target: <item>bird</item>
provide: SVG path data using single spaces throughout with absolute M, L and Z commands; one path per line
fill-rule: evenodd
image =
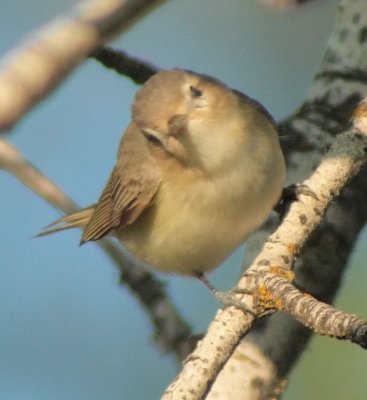
M 108 235 L 114 236 L 133 256 L 161 273 L 197 277 L 206 281 L 205 275 L 219 266 L 268 216 L 280 198 L 285 180 L 285 163 L 279 140 L 276 124 L 267 110 L 257 101 L 210 76 L 188 70 L 176 68 L 157 72 L 136 93 L 132 106 L 131 121 L 121 139 L 118 150 L 116 163 L 98 201 L 91 206 L 61 218 L 46 228 L 42 235 L 77 227 L 82 229 L 81 243 L 98 240 Z

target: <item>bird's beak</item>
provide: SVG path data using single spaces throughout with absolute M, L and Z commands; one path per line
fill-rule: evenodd
M 169 119 L 168 124 L 168 131 L 169 135 L 174 136 L 176 136 L 186 127 L 188 118 L 186 114 L 175 114 Z
M 168 153 L 172 154 L 172 152 L 177 155 L 176 153 L 177 149 L 170 139 L 179 137 L 186 127 L 188 119 L 187 115 L 183 114 L 176 114 L 169 118 L 166 129 L 164 130 L 148 128 L 149 127 L 141 128 L 141 131 L 146 138 L 147 138 L 149 142 L 162 148 Z M 176 148 L 176 150 L 173 149 Z

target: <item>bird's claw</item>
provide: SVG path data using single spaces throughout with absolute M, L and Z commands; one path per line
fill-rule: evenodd
M 282 221 L 291 202 L 298 201 L 301 195 L 313 197 L 315 200 L 319 200 L 317 196 L 307 185 L 303 184 L 291 184 L 283 189 L 281 196 L 279 200 L 274 209 L 279 215 L 280 220 Z
M 236 290 L 222 291 L 215 290 L 214 294 L 218 301 L 226 308 L 232 306 L 241 310 L 246 313 L 250 313 L 251 315 L 256 316 L 255 315 L 254 311 L 243 302 L 236 297 L 235 294 L 241 293 L 242 294 L 248 294 L 251 292 L 244 290 L 240 289 L 234 289 Z

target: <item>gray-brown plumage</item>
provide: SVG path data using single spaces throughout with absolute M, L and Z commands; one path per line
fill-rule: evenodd
M 114 230 L 119 228 L 123 228 L 135 221 L 150 203 L 159 186 L 161 180 L 161 176 L 156 168 L 152 168 L 155 162 L 146 145 L 144 136 L 133 134 L 136 127 L 134 123 L 131 123 L 121 141 L 119 148 L 117 164 L 114 168 L 112 173 L 102 193 L 86 226 L 81 239 L 81 243 L 92 240 L 97 240 Z
M 78 226 L 84 229 L 81 241 L 97 240 L 110 233 L 114 236 L 134 255 L 162 272 L 196 276 L 217 267 L 232 251 L 242 243 L 250 232 L 263 222 L 279 198 L 283 186 L 285 171 L 284 159 L 280 148 L 275 124 L 268 113 L 256 102 L 210 77 L 183 70 L 176 69 L 158 72 L 138 91 L 132 107 L 132 120 L 120 143 L 116 164 L 99 200 L 95 205 L 59 220 L 45 234 Z

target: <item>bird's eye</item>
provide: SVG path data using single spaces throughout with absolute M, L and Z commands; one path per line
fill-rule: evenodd
M 143 133 L 147 140 L 151 143 L 156 146 L 161 146 L 162 144 L 160 140 L 157 137 L 150 133 L 146 131 L 143 132 Z
M 193 86 L 190 86 L 190 89 L 192 97 L 197 98 L 201 97 L 203 93 L 201 90 Z

